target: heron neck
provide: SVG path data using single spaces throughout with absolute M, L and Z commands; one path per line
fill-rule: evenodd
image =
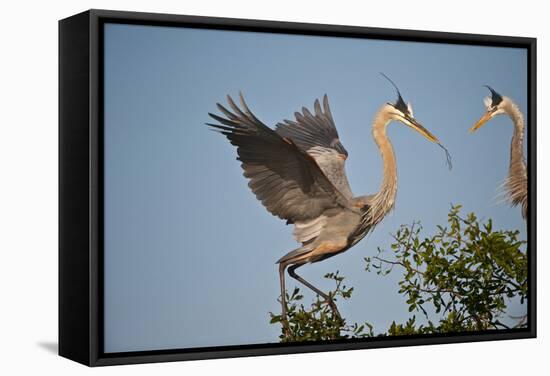
M 370 214 L 372 222 L 376 223 L 380 222 L 387 213 L 393 209 L 397 190 L 397 173 L 395 156 L 391 142 L 387 136 L 387 126 L 391 120 L 389 112 L 385 106 L 376 114 L 372 129 L 372 135 L 380 151 L 383 163 L 383 178 L 378 192 L 374 195 L 370 204 Z
M 510 116 L 514 124 L 514 132 L 511 143 L 510 152 L 510 158 L 509 175 L 506 183 L 509 193 L 510 199 L 513 204 L 521 204 L 526 205 L 526 201 L 527 171 L 523 153 L 524 136 L 525 128 L 523 115 L 516 104 L 510 100 L 505 108 L 505 112 Z M 526 209 L 525 205 L 524 212 Z
M 514 124 L 514 133 L 512 139 L 511 145 L 510 166 L 510 171 L 511 171 L 519 167 L 525 167 L 524 159 L 523 154 L 524 132 L 524 121 L 523 116 L 521 112 L 516 104 L 511 101 L 505 108 L 506 113 L 510 116 Z

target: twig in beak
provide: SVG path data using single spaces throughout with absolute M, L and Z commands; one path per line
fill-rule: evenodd
M 437 143 L 438 146 L 442 148 L 445 152 L 446 156 L 446 164 L 450 171 L 452 168 L 452 160 L 451 156 L 449 152 L 441 143 Z

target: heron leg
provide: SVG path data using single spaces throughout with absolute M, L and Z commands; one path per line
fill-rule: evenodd
M 287 336 L 289 335 L 290 331 L 287 314 L 286 294 L 285 281 L 285 270 L 288 263 L 282 262 L 279 265 L 279 276 L 280 280 L 281 298 L 281 305 L 282 311 L 281 316 L 281 320 L 283 327 L 284 335 Z
M 304 279 L 299 275 L 295 271 L 296 269 L 305 264 L 295 264 L 289 267 L 288 270 L 289 275 L 304 285 L 312 290 L 317 294 L 323 298 L 329 305 L 336 316 L 341 319 L 341 316 L 338 310 L 336 305 L 330 296 L 320 290 Z

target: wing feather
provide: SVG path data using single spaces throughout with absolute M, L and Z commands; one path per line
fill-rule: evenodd
M 330 181 L 312 156 L 299 148 L 293 140 L 285 138 L 264 124 L 251 112 L 240 93 L 240 108 L 231 97 L 227 95 L 227 101 L 231 110 L 218 103 L 217 107 L 226 117 L 213 114 L 208 114 L 220 124 L 207 123 L 210 127 L 226 136 L 230 143 L 237 147 L 238 160 L 240 160 L 244 176 L 249 179 L 249 187 L 270 213 L 291 222 L 312 220 L 322 215 L 326 210 L 339 207 L 344 208 L 349 208 L 351 202 Z
M 327 95 L 324 95 L 322 108 L 318 98 L 314 103 L 314 114 L 304 106 L 301 112 L 294 112 L 295 121 L 287 120 L 276 125 L 276 132 L 280 135 L 293 141 L 300 149 L 313 157 L 323 172 L 336 188 L 347 198 L 351 200 L 353 196 L 347 177 L 345 170 L 345 161 L 348 155 L 346 150 L 340 141 L 339 136 L 331 113 Z

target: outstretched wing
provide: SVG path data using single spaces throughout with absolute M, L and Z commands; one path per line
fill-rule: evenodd
M 233 112 L 218 103 L 217 107 L 226 117 L 210 114 L 220 124 L 207 124 L 226 136 L 231 143 L 237 147 L 238 158 L 244 171 L 244 176 L 250 179 L 248 186 L 269 212 L 291 223 L 317 218 L 330 208 L 346 208 L 350 206 L 346 197 L 341 194 L 326 177 L 313 158 L 298 148 L 292 140 L 282 137 L 264 124 L 253 115 L 240 94 L 241 110 L 228 95 L 227 100 Z
M 291 140 L 303 151 L 313 157 L 321 169 L 336 188 L 345 196 L 350 200 L 353 196 L 345 171 L 345 161 L 348 155 L 347 151 L 341 143 L 339 137 L 330 109 L 327 95 L 324 95 L 322 109 L 318 99 L 314 104 L 314 115 L 307 108 L 303 107 L 301 112 L 295 112 L 295 121 L 286 120 L 282 123 L 277 124 L 276 131 L 280 136 Z

